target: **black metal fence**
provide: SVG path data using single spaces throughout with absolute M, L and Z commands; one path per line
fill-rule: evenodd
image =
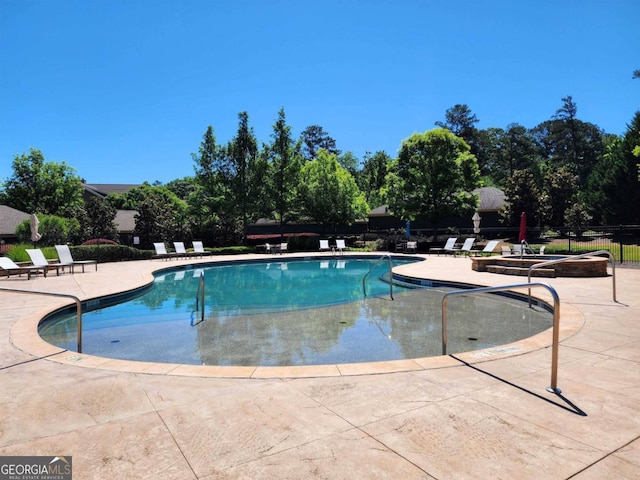
M 527 227 L 526 239 L 529 244 L 539 247 L 545 245 L 548 253 L 580 254 L 601 250 L 607 250 L 615 257 L 617 264 L 640 267 L 640 225 L 622 225 L 618 226 L 586 226 L 579 229 L 566 227 L 544 228 L 546 229 Z M 475 236 L 480 240 L 500 239 L 509 243 L 518 243 L 519 229 L 515 227 L 494 227 L 483 229 L 476 235 L 472 229 L 438 229 L 436 238 L 433 231 L 410 232 L 413 235 L 417 235 L 427 239 L 429 244 L 441 242 L 448 237 L 458 235 L 459 239 L 463 237 Z

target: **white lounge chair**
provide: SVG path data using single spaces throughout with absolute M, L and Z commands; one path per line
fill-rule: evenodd
M 74 273 L 74 266 L 78 265 L 82 266 L 82 272 L 84 273 L 85 265 L 91 264 L 95 264 L 95 268 L 97 272 L 97 260 L 74 260 L 69 247 L 66 245 L 56 245 L 55 247 L 57 252 L 60 263 L 64 264 L 71 265 L 72 269 L 72 273 Z
M 347 250 L 346 244 L 344 239 L 337 239 L 336 242 L 336 251 L 339 251 L 342 255 L 346 249 Z
M 0 268 L 6 275 L 8 277 L 12 274 L 16 274 L 20 275 L 23 273 L 27 273 L 29 280 L 32 273 L 39 273 L 41 270 L 46 278 L 47 268 L 44 268 L 32 266 L 20 266 L 7 257 L 0 257 Z
M 500 242 L 500 240 L 492 240 L 487 243 L 485 247 L 481 250 L 473 250 L 469 253 L 480 255 L 488 254 L 491 255 L 494 251 L 497 246 Z
M 165 245 L 162 241 L 158 243 L 154 243 L 155 252 L 156 252 L 153 258 L 159 258 L 168 259 L 176 257 L 176 255 L 167 251 Z
M 441 253 L 448 254 L 455 254 L 455 244 L 457 240 L 457 237 L 450 237 L 445 244 L 444 247 L 433 247 L 429 249 L 429 253 L 437 253 L 438 257 Z
M 288 251 L 288 243 L 281 243 L 278 249 L 279 253 L 282 254 L 287 253 Z
M 187 257 L 199 255 L 198 253 L 194 252 L 188 252 L 185 247 L 184 242 L 174 242 L 175 256 L 180 257 Z
M 196 254 L 202 257 L 202 256 L 206 255 L 210 255 L 213 253 L 205 250 L 202 241 L 193 241 L 192 244 L 193 244 L 193 248 L 194 254 Z
M 25 249 L 30 258 L 33 266 L 49 270 L 51 269 L 55 269 L 58 276 L 59 274 L 59 269 L 69 265 L 73 271 L 73 265 L 56 262 L 50 263 L 44 256 L 43 252 L 39 249 Z
M 464 255 L 467 255 L 471 253 L 475 239 L 472 237 L 470 237 L 466 239 L 460 249 L 455 249 L 457 253 L 458 252 Z
M 331 251 L 331 249 L 329 246 L 329 241 L 327 240 L 321 240 L 323 239 L 319 240 L 319 250 L 320 252 L 327 251 Z

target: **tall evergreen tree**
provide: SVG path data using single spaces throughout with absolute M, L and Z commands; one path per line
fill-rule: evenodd
M 301 134 L 301 139 L 303 143 L 303 155 L 306 161 L 310 161 L 316 158 L 317 153 L 321 148 L 332 154 L 338 156 L 342 153 L 336 146 L 336 141 L 324 130 L 322 126 L 316 125 L 312 125 L 305 128 Z
M 266 170 L 262 164 L 263 159 L 258 157 L 258 146 L 253 130 L 249 125 L 249 118 L 247 112 L 242 112 L 238 114 L 239 121 L 237 134 L 228 145 L 227 154 L 230 176 L 230 183 L 234 205 L 229 207 L 236 210 L 241 223 L 243 242 L 246 242 L 246 233 L 254 198 L 259 198 L 260 183 L 265 177 L 259 177 L 260 173 L 264 174 Z
M 302 159 L 300 151 L 301 141 L 294 142 L 291 133 L 291 128 L 286 122 L 285 110 L 281 108 L 278 113 L 278 117 L 273 126 L 272 142 L 267 148 L 270 161 L 270 186 L 269 198 L 273 199 L 281 234 L 283 233 L 283 225 L 291 214 L 296 210 L 295 202 L 302 163 Z

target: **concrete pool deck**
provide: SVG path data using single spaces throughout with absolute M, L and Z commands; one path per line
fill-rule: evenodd
M 0 292 L 0 455 L 47 455 L 72 456 L 74 478 L 151 478 L 176 479 L 269 478 L 361 478 L 420 479 L 511 478 L 560 479 L 640 478 L 640 269 L 617 268 L 617 303 L 612 300 L 612 277 L 543 279 L 560 294 L 561 328 L 558 380 L 561 396 L 548 392 L 551 368 L 550 334 L 545 334 L 503 349 L 461 355 L 423 359 L 342 366 L 275 368 L 182 366 L 110 360 L 58 349 L 37 337 L 37 322 L 47 313 L 69 303 L 68 299 Z M 66 293 L 86 299 L 136 288 L 149 282 L 153 270 L 188 263 L 206 262 L 212 259 L 106 263 L 82 273 L 0 279 L 0 287 Z M 525 278 L 472 271 L 469 259 L 426 256 L 427 262 L 401 267 L 407 275 L 493 286 L 527 282 Z M 219 258 L 265 258 L 261 254 Z

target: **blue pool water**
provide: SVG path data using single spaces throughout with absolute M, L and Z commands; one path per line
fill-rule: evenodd
M 96 309 L 83 314 L 83 353 L 122 359 L 191 364 L 224 365 L 306 365 L 379 361 L 440 355 L 440 301 L 447 288 L 406 288 L 394 286 L 394 301 L 389 296 L 389 283 L 380 279 L 389 269 L 387 261 L 376 266 L 366 280 L 367 297 L 363 292 L 363 278 L 377 260 L 344 257 L 328 259 L 254 262 L 180 268 L 158 272 L 151 288 L 122 303 L 111 305 L 106 301 L 96 302 Z M 527 308 L 523 302 L 503 299 L 473 297 L 454 303 L 449 314 L 448 351 L 467 351 L 521 339 L 548 328 L 551 320 L 550 312 Z M 71 350 L 76 348 L 75 312 L 66 312 L 46 319 L 39 328 L 40 335 L 50 343 Z M 196 306 L 196 294 L 202 273 L 205 280 L 205 319 L 201 322 Z M 394 261 L 394 266 L 412 261 Z M 474 322 L 469 327 L 470 313 Z M 458 327 L 465 331 L 456 335 Z M 460 320 L 456 328 L 456 314 Z

